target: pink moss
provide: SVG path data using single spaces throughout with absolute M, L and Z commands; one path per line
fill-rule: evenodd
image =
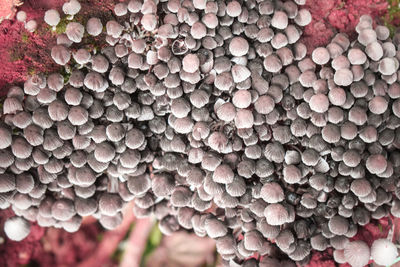
M 311 23 L 304 28 L 304 34 L 302 38 L 308 49 L 309 54 L 315 47 L 327 45 L 336 32 L 341 32 L 347 34 L 354 39 L 355 29 L 361 15 L 366 14 L 370 15 L 375 19 L 377 19 L 386 13 L 388 5 L 386 0 L 315 0 L 307 0 L 306 8 L 311 12 L 313 18 Z

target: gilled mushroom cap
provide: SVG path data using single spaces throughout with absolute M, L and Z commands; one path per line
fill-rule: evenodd
M 3 105 L 3 114 L 15 114 L 18 112 L 23 110 L 22 103 L 19 99 L 12 97 L 8 97 L 4 100 Z
M 366 167 L 369 172 L 373 174 L 378 174 L 383 173 L 386 169 L 387 165 L 387 161 L 383 155 L 378 154 L 374 154 L 369 156 L 366 161 Z
M 278 183 L 272 182 L 270 183 L 268 183 L 264 184 L 262 188 L 261 187 L 260 195 L 264 201 L 265 201 L 268 203 L 276 203 L 280 202 L 284 200 L 284 193 L 282 188 Z
M 352 266 L 357 267 L 361 267 L 367 265 L 369 261 L 370 257 L 370 249 L 368 245 L 363 241 L 359 240 L 351 242 L 350 242 L 345 245 L 344 254 L 344 256 L 347 262 Z
M 89 62 L 91 58 L 91 54 L 85 49 L 82 48 L 73 53 L 73 57 L 77 63 L 82 65 L 87 63 Z
M 239 57 L 247 54 L 249 49 L 249 45 L 246 39 L 245 39 L 241 37 L 233 37 L 229 44 L 229 50 L 232 55 L 235 56 Z
M 65 32 L 68 38 L 72 41 L 76 43 L 80 43 L 82 40 L 84 33 L 84 26 L 79 23 L 75 22 L 71 22 L 67 24 Z
M 214 182 L 228 184 L 233 182 L 234 177 L 234 173 L 232 170 L 229 166 L 225 164 L 220 164 L 215 170 L 213 174 L 213 178 Z
M 344 218 L 338 215 L 331 217 L 328 223 L 329 228 L 331 232 L 337 235 L 344 235 L 348 230 L 349 224 L 346 218 Z
M 47 24 L 51 26 L 57 26 L 60 21 L 60 15 L 57 10 L 52 9 L 45 11 L 44 19 Z
M 252 110 L 243 109 L 241 109 L 237 111 L 235 118 L 235 126 L 239 129 L 247 128 L 251 128 L 253 126 L 254 122 L 254 117 L 252 112 L 250 111 Z
M 13 191 L 16 187 L 16 182 L 15 175 L 11 173 L 3 173 L 1 174 L 0 175 L 0 193 L 3 193 Z
M 12 153 L 18 158 L 24 159 L 28 158 L 31 154 L 32 150 L 32 146 L 27 142 L 25 138 L 21 137 L 16 137 L 13 141 L 11 147 Z
M 73 15 L 77 14 L 80 10 L 81 9 L 81 5 L 78 0 L 69 0 L 69 1 L 63 4 L 62 9 L 65 14 L 69 15 Z
M 357 179 L 352 181 L 350 189 L 356 196 L 361 197 L 365 197 L 369 194 L 370 194 L 373 189 L 368 181 L 368 180 L 364 179 Z
M 148 14 L 144 14 L 141 20 L 143 27 L 146 31 L 152 31 L 156 29 L 157 25 L 157 19 L 155 15 L 150 13 Z
M 7 128 L 3 126 L 0 126 L 0 149 L 2 149 L 2 150 L 10 146 L 12 142 L 12 138 L 11 131 Z
M 106 84 L 106 82 L 102 76 L 99 73 L 95 72 L 90 72 L 85 76 L 84 81 L 84 85 L 91 90 L 95 91 L 100 92 L 104 91 L 104 88 Z
M 238 64 L 237 64 L 233 66 L 231 70 L 232 72 L 232 76 L 235 83 L 239 83 L 243 82 L 248 78 L 249 78 L 251 74 L 250 70 L 246 67 L 242 65 Z
M 273 225 L 282 225 L 288 221 L 289 215 L 288 211 L 286 209 L 283 205 L 279 204 L 271 204 L 266 207 L 264 211 L 264 215 L 266 218 L 268 224 Z
M 114 216 L 122 209 L 123 203 L 122 199 L 121 198 L 118 194 L 105 193 L 100 196 L 99 203 L 99 211 L 100 211 L 102 215 L 110 216 Z
M 225 236 L 226 235 L 228 231 L 226 226 L 225 226 L 223 222 L 215 218 L 207 218 L 205 222 L 204 228 L 207 233 L 208 236 L 212 238 L 216 238 Z
M 237 1 L 230 1 L 226 6 L 226 12 L 228 16 L 233 17 L 237 17 L 241 14 L 242 10 L 241 4 Z
M 51 55 L 53 59 L 57 64 L 62 65 L 66 65 L 69 61 L 71 57 L 71 53 L 65 46 L 61 45 L 55 45 L 51 50 Z
M 20 241 L 24 239 L 29 235 L 30 231 L 30 223 L 25 219 L 21 217 L 15 217 L 8 218 L 4 224 L 4 232 L 6 233 L 7 237 L 14 241 Z
M 87 110 L 80 106 L 74 106 L 70 108 L 68 115 L 68 119 L 71 123 L 72 125 L 79 126 L 85 124 L 88 120 L 88 114 Z
M 118 38 L 122 34 L 123 28 L 119 23 L 113 20 L 111 20 L 107 22 L 106 26 L 107 34 L 113 37 L 114 38 Z

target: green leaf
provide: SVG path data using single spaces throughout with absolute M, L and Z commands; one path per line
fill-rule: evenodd
M 149 235 L 145 250 L 142 256 L 142 258 L 140 266 L 145 266 L 145 263 L 148 257 L 160 244 L 162 240 L 163 235 L 159 229 L 157 222 L 153 227 Z

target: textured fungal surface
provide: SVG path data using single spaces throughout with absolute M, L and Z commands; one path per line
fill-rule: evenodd
M 357 36 L 353 41 L 344 33 L 335 34 L 329 44 L 309 51 L 301 39 L 304 28 L 312 22 L 312 15 L 303 0 L 281 1 L 132 0 L 114 4 L 112 17 L 94 16 L 84 21 L 76 19 L 82 7 L 78 1 L 72 0 L 62 5 L 62 12 L 52 8 L 44 13 L 44 22 L 59 35 L 49 55 L 63 71 L 33 74 L 20 86 L 11 85 L 3 105 L 0 129 L 0 208 L 12 208 L 16 216 L 7 220 L 3 231 L 13 240 L 21 240 L 29 234 L 29 220 L 43 227 L 62 228 L 69 232 L 78 231 L 85 216 L 94 216 L 105 229 L 115 229 L 123 220 L 122 211 L 128 202 L 134 202 L 133 211 L 138 218 L 153 216 L 158 220 L 161 232 L 168 235 L 180 230 L 191 231 L 201 237 L 208 236 L 216 241 L 216 247 L 226 266 L 292 266 L 309 263 L 313 251 L 331 252 L 336 262 L 363 267 L 372 259 L 379 264 L 391 264 L 398 255 L 390 241 L 378 239 L 373 245 L 355 238 L 360 228 L 388 216 L 400 217 L 399 183 L 400 165 L 400 100 L 398 36 L 390 37 L 388 27 L 375 25 L 369 15 L 362 15 L 356 25 Z M 105 41 L 105 45 L 90 50 L 84 44 L 93 36 Z

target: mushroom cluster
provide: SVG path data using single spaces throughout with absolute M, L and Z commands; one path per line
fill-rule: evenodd
M 61 227 L 68 231 L 78 231 L 83 216 L 93 215 L 107 229 L 114 229 L 122 220 L 121 210 L 126 202 L 135 201 L 134 211 L 137 217 L 155 216 L 164 235 L 182 229 L 215 239 L 218 251 L 229 266 L 292 266 L 294 262 L 307 262 L 312 249 L 322 251 L 332 246 L 337 263 L 347 262 L 354 266 L 364 266 L 371 256 L 381 262 L 387 261 L 362 241 L 349 241 L 357 232 L 358 227 L 391 214 L 400 218 L 399 182 L 400 164 L 400 85 L 398 81 L 400 35 L 390 39 L 388 28 L 381 26 L 373 27 L 372 18 L 363 15 L 357 27 L 358 39 L 352 43 L 344 34 L 337 34 L 328 46 L 316 48 L 307 58 L 307 48 L 299 41 L 304 26 L 311 22 L 311 13 L 303 7 L 305 0 L 284 1 L 256 0 L 209 1 L 205 0 L 132 0 L 115 4 L 115 18 L 107 22 L 94 17 L 81 24 L 72 19 L 80 9 L 79 1 L 72 0 L 62 7 L 71 20 L 50 53 L 56 63 L 64 66 L 69 77 L 57 73 L 31 76 L 22 87 L 12 86 L 4 103 L 0 137 L 0 208 L 10 207 L 22 218 L 10 220 L 6 233 L 17 240 L 29 232 L 28 221 L 37 221 L 39 225 Z M 108 44 L 99 51 L 92 51 L 80 46 L 82 39 L 90 36 L 103 36 Z M 45 20 L 53 28 L 60 20 L 59 12 L 52 10 L 46 13 Z M 273 256 L 278 249 L 291 260 L 279 260 Z M 257 253 L 261 260 L 249 258 Z

